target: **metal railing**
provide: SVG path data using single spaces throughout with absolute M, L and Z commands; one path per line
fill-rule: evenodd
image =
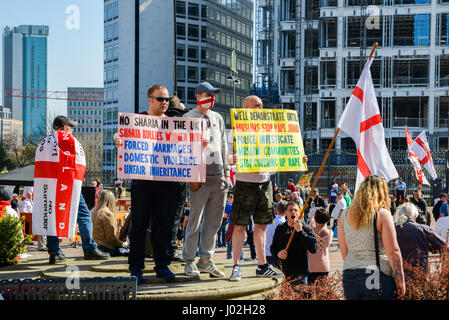
M 418 118 L 400 117 L 394 117 L 393 120 L 393 127 L 405 127 L 403 126 L 412 127 L 427 127 L 427 119 L 425 118 Z
M 281 88 L 281 95 L 290 95 L 295 93 L 295 85 L 286 85 Z
M 320 122 L 320 127 L 323 128 L 335 128 L 335 119 L 321 119 Z

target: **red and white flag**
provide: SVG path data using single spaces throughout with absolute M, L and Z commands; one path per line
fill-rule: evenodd
M 234 188 L 235 184 L 237 169 L 236 171 L 236 167 L 234 164 L 232 167 L 231 165 L 230 174 L 230 185 L 231 183 L 230 187 L 233 188 Z
M 409 147 L 409 150 L 417 156 L 421 163 L 428 172 L 433 180 L 437 179 L 436 171 L 434 167 L 433 162 L 430 151 L 425 132 L 423 130 Z
M 410 148 L 413 143 L 413 140 L 411 135 L 407 128 L 408 127 L 405 127 L 406 139 L 408 147 L 409 153 L 409 159 L 411 162 L 416 174 L 417 178 L 420 182 L 421 184 L 426 185 L 430 185 L 430 184 L 427 179 L 423 173 L 421 166 L 421 163 L 418 157 Z
M 36 235 L 44 235 L 73 238 L 75 234 L 76 225 L 81 188 L 86 168 L 85 154 L 81 145 L 72 134 L 62 130 L 54 132 L 43 140 L 37 147 L 35 161 L 34 186 L 34 201 L 32 217 L 32 233 Z
M 365 65 L 359 80 L 344 110 L 339 122 L 338 127 L 350 136 L 356 144 L 358 156 L 358 164 L 357 177 L 355 190 L 356 192 L 361 182 L 368 176 L 372 174 L 384 177 L 387 182 L 399 176 L 389 154 L 385 141 L 383 124 L 377 101 L 370 71 L 370 67 L 372 63 L 373 59 L 369 59 Z

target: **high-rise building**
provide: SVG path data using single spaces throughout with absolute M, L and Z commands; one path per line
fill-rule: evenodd
M 106 173 L 110 173 L 111 180 L 104 183 L 111 183 L 116 170 L 116 153 L 113 135 L 117 130 L 117 112 L 130 112 L 148 110 L 147 91 L 150 85 L 160 83 L 166 86 L 171 94 L 176 93 L 188 109 L 196 106 L 195 87 L 202 81 L 207 81 L 221 90 L 213 110 L 221 113 L 226 123 L 230 128 L 229 108 L 234 104 L 234 91 L 236 106 L 241 106 L 242 99 L 249 94 L 249 89 L 252 82 L 253 1 L 243 0 L 192 0 L 174 1 L 156 0 L 150 1 L 104 0 L 104 91 L 105 89 L 103 168 Z M 140 3 L 137 11 L 135 3 Z M 136 29 L 138 33 L 138 41 L 136 41 Z M 232 66 L 235 72 L 231 71 Z
M 220 113 L 225 121 L 227 127 L 230 128 L 230 116 L 229 107 L 241 107 L 243 99 L 248 95 L 252 84 L 253 38 L 253 1 L 243 0 L 195 0 L 181 1 L 177 0 L 176 5 L 176 66 L 177 94 L 184 103 L 190 108 L 196 107 L 195 89 L 199 82 L 206 81 L 221 89 L 221 93 L 217 95 L 214 110 Z
M 12 114 L 10 109 L 0 106 L 0 132 L 1 142 L 5 148 L 12 152 L 15 147 L 22 147 L 22 142 L 23 128 L 22 121 L 12 119 Z
M 81 101 L 73 101 L 78 98 L 80 94 L 92 93 L 93 96 L 103 97 L 104 88 L 79 87 L 70 87 L 68 90 L 67 115 L 71 119 L 79 123 L 73 128 L 73 133 L 82 145 L 85 152 L 87 171 L 97 172 L 102 171 L 103 147 L 103 102 Z
M 3 35 L 3 92 L 4 106 L 11 109 L 13 119 L 23 121 L 23 139 L 25 143 L 32 141 L 34 142 L 38 141 L 46 134 L 47 118 L 47 101 L 44 99 L 28 99 L 7 97 L 7 90 L 10 89 L 39 90 L 37 91 L 47 90 L 47 38 L 49 34 L 49 26 L 23 25 L 16 27 L 5 27 Z
M 384 0 L 308 0 L 304 1 L 286 0 L 258 0 L 256 4 L 257 30 L 257 69 L 258 89 L 268 82 L 279 85 L 280 104 L 284 107 L 298 110 L 304 139 L 310 150 L 327 150 L 343 110 L 358 80 L 362 68 L 369 55 L 374 41 L 378 43 L 371 71 L 385 130 L 385 139 L 390 150 L 405 149 L 404 126 L 408 127 L 414 136 L 420 130 L 428 131 L 429 143 L 433 149 L 448 149 L 449 89 L 449 18 L 449 2 L 445 0 Z M 355 146 L 351 138 L 341 133 L 336 142 L 337 149 L 354 151 Z

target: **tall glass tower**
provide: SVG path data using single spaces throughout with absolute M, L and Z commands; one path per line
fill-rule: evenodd
M 13 119 L 23 121 L 23 139 L 24 143 L 39 141 L 46 133 L 47 117 L 47 101 L 44 99 L 31 99 L 6 97 L 7 89 L 13 89 L 36 90 L 40 91 L 47 90 L 47 38 L 49 34 L 49 26 L 22 25 L 17 27 L 5 27 L 3 37 L 3 81 L 4 105 L 12 110 Z

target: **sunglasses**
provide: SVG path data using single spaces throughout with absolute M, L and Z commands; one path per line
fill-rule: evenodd
M 155 97 L 151 96 L 149 97 L 156 100 L 159 102 L 164 102 L 162 101 L 169 102 L 170 98 L 159 97 Z

